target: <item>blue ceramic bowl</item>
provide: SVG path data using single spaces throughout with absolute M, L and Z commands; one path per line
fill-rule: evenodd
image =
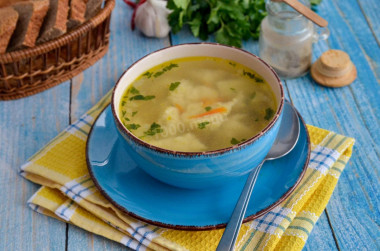
M 197 189 L 220 185 L 247 174 L 261 162 L 269 151 L 277 135 L 281 122 L 284 99 L 283 89 L 280 79 L 270 66 L 255 55 L 240 49 L 212 43 L 199 43 L 195 44 L 183 44 L 159 50 L 144 57 L 129 67 L 121 77 L 114 88 L 111 106 L 114 119 L 118 130 L 123 139 L 123 145 L 141 169 L 155 178 L 170 185 L 185 188 Z M 206 56 L 223 58 L 235 61 L 248 67 L 260 74 L 271 86 L 277 99 L 278 107 L 275 115 L 265 128 L 257 135 L 239 144 L 219 150 L 203 152 L 183 152 L 168 150 L 151 145 L 137 138 L 123 126 L 118 110 L 123 93 L 136 78 L 151 68 L 162 63 L 175 59 L 192 56 Z

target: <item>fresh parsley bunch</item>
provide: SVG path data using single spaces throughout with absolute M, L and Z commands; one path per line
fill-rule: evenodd
M 246 40 L 250 38 L 258 39 L 259 35 L 260 24 L 262 20 L 267 14 L 265 8 L 265 0 L 168 0 L 167 8 L 173 11 L 168 15 L 168 21 L 173 33 L 180 31 L 184 25 L 189 25 L 191 31 L 194 36 L 204 40 L 208 39 L 209 35 L 214 34 L 215 38 L 218 43 L 225 44 L 237 47 L 242 47 L 242 40 Z

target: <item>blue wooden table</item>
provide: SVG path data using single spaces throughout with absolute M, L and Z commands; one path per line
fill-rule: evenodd
M 297 79 L 284 81 L 286 95 L 299 110 L 307 123 L 355 138 L 356 142 L 352 158 L 343 173 L 328 205 L 315 227 L 306 245 L 304 250 L 380 250 L 380 172 L 380 130 L 380 87 L 379 83 L 380 75 L 380 0 L 351 0 L 347 1 L 331 0 L 324 0 L 319 7 L 319 14 L 328 20 L 331 33 L 330 39 L 314 44 L 314 60 L 328 49 L 340 49 L 348 52 L 358 71 L 358 78 L 351 86 L 337 89 L 325 88 L 318 85 L 308 75 Z M 76 227 L 36 213 L 26 206 L 26 202 L 39 187 L 18 175 L 18 168 L 33 154 L 91 107 L 112 88 L 121 74 L 130 64 L 146 54 L 163 47 L 181 43 L 198 41 L 186 29 L 175 35 L 161 39 L 150 39 L 130 30 L 130 20 L 132 12 L 121 0 L 116 0 L 117 4 L 112 16 L 110 49 L 105 57 L 93 66 L 74 78 L 42 93 L 27 98 L 0 103 L 0 250 L 126 250 L 122 245 L 89 233 Z M 259 49 L 256 41 L 244 42 L 244 49 L 257 54 Z

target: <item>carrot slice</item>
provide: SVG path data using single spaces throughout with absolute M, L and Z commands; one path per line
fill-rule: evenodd
M 184 112 L 184 108 L 180 105 L 179 104 L 175 104 L 176 108 L 181 112 L 179 113 L 183 113 Z
M 220 108 L 216 108 L 211 110 L 204 113 L 199 114 L 188 117 L 192 119 L 194 118 L 198 118 L 203 117 L 205 116 L 214 114 L 219 113 L 227 112 L 227 108 L 223 107 L 218 107 Z

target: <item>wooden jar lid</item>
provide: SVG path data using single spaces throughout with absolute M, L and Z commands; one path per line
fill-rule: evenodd
M 356 79 L 357 75 L 357 71 L 355 66 L 350 59 L 349 55 L 343 51 L 339 50 L 329 50 L 324 52 L 320 58 L 312 65 L 311 70 L 311 75 L 314 80 L 318 83 L 324 86 L 333 87 L 340 87 L 348 85 Z

